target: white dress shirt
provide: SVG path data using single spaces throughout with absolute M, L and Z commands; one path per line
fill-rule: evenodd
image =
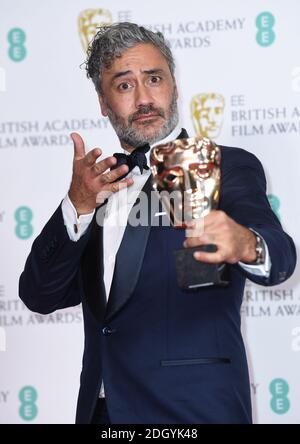
M 139 194 L 151 173 L 150 170 L 144 170 L 141 175 L 139 168 L 137 166 L 126 176 L 134 178 L 134 182 L 131 186 L 111 195 L 108 199 L 107 208 L 103 225 L 104 283 L 107 297 L 108 299 L 113 276 L 117 252 L 120 246 L 126 227 L 129 214 Z M 93 217 L 95 210 L 91 213 L 84 215 L 77 216 L 77 212 L 67 194 L 62 203 L 62 212 L 65 225 L 70 239 L 75 242 L 79 240 L 85 233 Z M 266 253 L 265 263 L 260 265 L 250 265 L 239 262 L 239 265 L 246 271 L 254 275 L 268 277 L 270 273 L 271 263 L 266 243 L 264 242 Z M 181 126 L 178 125 L 166 138 L 157 143 L 166 143 L 176 139 L 181 131 Z M 104 397 L 104 390 L 102 382 L 100 397 Z M 150 152 L 146 153 L 148 166 L 149 160 Z M 123 151 L 127 154 L 130 153 Z

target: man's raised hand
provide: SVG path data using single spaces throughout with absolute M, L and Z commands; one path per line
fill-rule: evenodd
M 84 142 L 81 136 L 77 133 L 72 133 L 71 136 L 74 146 L 73 173 L 69 193 L 69 197 L 73 204 L 77 212 L 78 216 L 90 213 L 106 199 L 109 195 L 129 186 L 133 183 L 133 178 L 126 178 L 117 182 L 117 179 L 128 172 L 128 165 L 123 165 L 111 171 L 109 169 L 116 164 L 116 158 L 111 156 L 97 162 L 97 160 L 101 155 L 103 151 L 99 148 L 95 148 L 86 154 Z

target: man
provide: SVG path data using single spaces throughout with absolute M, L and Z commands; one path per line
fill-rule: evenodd
M 125 219 L 129 219 L 138 191 L 151 192 L 151 175 L 145 164 L 134 167 L 129 175 L 126 162 L 116 168 L 117 155 L 96 162 L 102 152 L 98 147 L 86 154 L 82 138 L 77 134 L 72 134 L 74 145 L 73 176 L 69 192 L 34 243 L 20 280 L 20 297 L 31 310 L 45 313 L 82 303 L 85 331 L 85 347 L 77 412 L 77 423 L 233 423 L 251 423 L 250 391 L 246 358 L 240 330 L 240 308 L 246 277 L 262 285 L 275 285 L 291 276 L 295 266 L 295 250 L 292 240 L 284 232 L 270 208 L 265 193 L 265 177 L 259 161 L 251 154 L 236 148 L 222 147 L 222 184 L 219 210 L 205 216 L 205 233 L 184 239 L 184 231 L 161 225 L 132 226 L 113 223 L 118 215 L 114 203 L 119 197 L 125 209 Z M 186 132 L 178 128 L 177 93 L 172 55 L 161 34 L 151 32 L 132 23 L 120 23 L 98 31 L 88 55 L 87 70 L 96 87 L 102 114 L 108 116 L 126 153 L 137 153 L 148 143 L 153 144 L 187 136 Z M 195 260 L 213 263 L 228 262 L 232 279 L 228 287 L 210 287 L 191 292 L 179 290 L 172 253 L 176 248 L 197 246 L 215 243 L 218 249 L 215 253 L 196 252 Z M 96 206 L 106 209 L 103 224 L 97 217 Z

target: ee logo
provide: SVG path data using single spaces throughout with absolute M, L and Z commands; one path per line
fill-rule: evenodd
M 27 239 L 32 236 L 33 231 L 33 227 L 31 223 L 33 216 L 32 212 L 30 208 L 25 206 L 23 207 L 19 207 L 15 212 L 15 219 L 17 223 L 15 229 L 16 236 L 21 239 Z
M 289 391 L 289 387 L 287 382 L 283 379 L 277 378 L 279 379 L 275 379 L 270 383 L 269 390 L 272 395 L 271 402 L 270 401 L 272 411 L 277 414 L 285 414 L 289 410 L 290 406 L 290 402 L 287 396 Z
M 279 220 L 281 219 L 279 212 L 280 205 L 280 201 L 278 197 L 277 196 L 272 194 L 268 194 L 267 197 L 269 201 L 272 211 L 275 213 Z
M 19 410 L 19 414 L 22 419 L 28 421 L 35 419 L 38 413 L 38 409 L 36 404 L 37 396 L 37 392 L 35 388 L 31 386 L 25 386 L 20 390 L 19 395 L 19 399 L 21 403 Z
M 7 36 L 7 41 L 8 39 L 9 45 L 8 54 L 11 60 L 15 62 L 19 62 L 23 60 L 26 56 L 27 52 L 25 47 L 24 44 L 26 39 L 26 35 L 24 31 L 20 28 L 14 28 L 9 31 L 9 32 Z
M 258 30 L 256 36 L 256 40 L 259 45 L 263 47 L 266 47 L 272 45 L 275 39 L 275 34 L 272 28 L 274 28 L 273 27 L 275 23 L 275 19 L 273 15 L 269 12 L 263 12 L 257 16 L 256 19 L 256 26 Z

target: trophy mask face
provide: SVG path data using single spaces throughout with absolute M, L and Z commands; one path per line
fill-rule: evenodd
M 170 216 L 172 223 L 176 226 L 185 227 L 185 223 L 193 219 L 197 219 L 207 214 L 211 209 L 215 209 L 217 206 L 219 195 L 220 167 L 220 153 L 219 148 L 208 139 L 196 138 L 185 139 L 177 140 L 168 144 L 158 146 L 153 148 L 151 161 L 154 180 L 154 188 L 161 193 L 162 200 Z

